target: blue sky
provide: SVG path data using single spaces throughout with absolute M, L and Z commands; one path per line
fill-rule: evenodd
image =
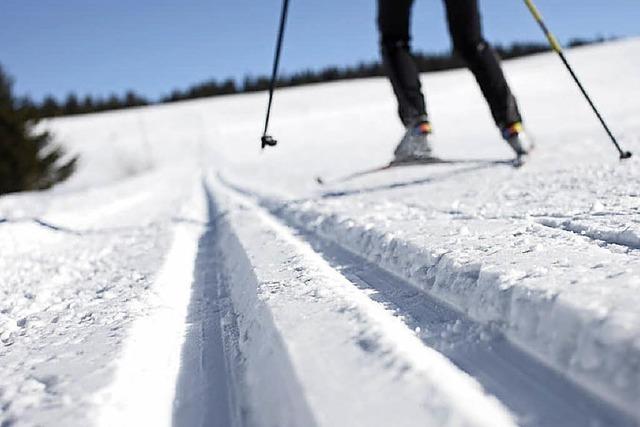
M 269 74 L 281 3 L 277 0 L 3 0 L 0 30 L 0 62 L 16 79 L 16 92 L 39 99 L 48 93 L 61 98 L 70 92 L 103 96 L 132 89 L 153 99 L 175 88 L 185 88 L 192 84 L 213 78 L 232 78 L 240 80 L 246 75 Z M 378 51 L 375 24 L 375 0 L 290 0 L 290 12 L 282 68 L 284 72 L 335 65 L 355 64 L 359 61 L 377 59 Z M 639 36 L 640 5 L 637 0 L 536 0 L 553 32 L 565 43 L 569 38 L 602 35 Z M 493 42 L 544 40 L 520 0 L 481 0 L 486 37 Z M 449 46 L 441 0 L 416 0 L 413 21 L 414 48 L 428 52 L 448 50 Z

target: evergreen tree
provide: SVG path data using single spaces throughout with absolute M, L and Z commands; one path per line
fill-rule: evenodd
M 49 95 L 43 101 L 40 107 L 40 117 L 53 117 L 59 115 L 61 111 L 59 104 L 53 96 Z
M 218 89 L 217 94 L 220 94 L 224 95 L 237 93 L 237 89 L 235 83 L 235 81 L 231 79 L 227 79 L 220 85 L 219 85 Z
M 80 104 L 77 97 L 74 93 L 70 93 L 67 97 L 66 101 L 64 105 L 64 114 L 69 115 L 79 114 L 81 112 L 80 105 Z
M 144 98 L 138 95 L 134 91 L 130 90 L 126 92 L 124 100 L 120 108 L 126 108 L 140 106 L 148 105 L 148 101 Z
M 104 109 L 107 110 L 112 110 L 119 109 L 121 106 L 120 100 L 116 94 L 111 94 L 105 102 L 104 105 Z
M 14 97 L 12 91 L 12 79 L 0 68 L 0 194 L 28 190 L 36 190 L 49 188 L 55 184 L 68 178 L 74 172 L 77 158 L 68 159 L 63 161 L 64 154 L 61 148 L 52 145 L 52 136 L 47 132 L 38 132 L 34 130 L 35 122 L 29 114 L 28 108 L 23 108 Z
M 86 95 L 83 100 L 82 104 L 81 109 L 83 113 L 90 113 L 96 110 L 95 109 L 93 98 L 89 95 Z

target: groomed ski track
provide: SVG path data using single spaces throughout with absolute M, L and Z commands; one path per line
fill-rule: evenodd
M 385 263 L 370 261 L 303 225 L 310 222 L 297 221 L 275 202 L 237 187 L 219 177 L 210 180 L 220 196 L 236 200 L 236 208 L 245 209 L 253 214 L 249 222 L 262 222 L 265 236 L 264 249 L 283 240 L 299 247 L 297 255 L 334 279 L 348 296 L 346 304 L 352 308 L 361 304 L 362 317 L 375 311 L 381 324 L 402 322 L 402 329 L 420 339 L 424 347 L 422 363 L 434 364 L 432 349 L 446 357 L 449 363 L 437 369 L 447 368 L 447 382 L 468 375 L 466 387 L 472 390 L 450 390 L 452 401 L 441 410 L 424 412 L 421 419 L 426 425 L 456 425 L 461 419 L 463 425 L 482 425 L 485 418 L 488 425 L 501 425 L 497 417 L 503 412 L 506 423 L 527 426 L 560 425 L 571 426 L 598 425 L 635 425 L 633 418 L 622 410 L 606 403 L 509 341 L 496 325 L 484 324 L 475 321 L 447 303 L 420 290 L 406 278 L 399 277 L 379 266 Z M 357 413 L 349 420 L 347 408 L 342 407 L 340 419 L 323 420 L 321 414 L 333 412 L 317 406 L 315 413 L 320 417 L 315 424 L 324 425 L 406 425 L 415 425 L 415 417 L 383 420 L 384 407 L 389 405 L 389 412 L 394 412 L 388 398 L 394 387 L 379 390 L 386 396 L 380 407 L 382 414 L 367 420 Z M 376 334 L 372 337 L 351 337 L 366 355 L 370 352 L 372 361 L 382 353 L 390 365 L 400 363 L 402 375 L 416 375 L 421 363 L 394 360 L 397 355 L 385 348 L 384 342 L 393 338 Z M 495 412 L 469 414 L 468 418 L 456 412 L 460 410 L 455 403 L 465 402 L 466 408 L 471 397 L 464 395 L 472 391 L 486 399 L 484 405 L 498 406 Z M 359 398 L 350 387 L 343 387 L 344 396 L 333 396 L 340 401 L 352 401 Z M 270 292 L 276 294 L 285 283 L 270 283 Z M 252 259 L 260 258 L 253 253 L 255 241 L 254 236 L 248 250 Z M 433 391 L 419 398 L 440 400 Z M 315 372 L 328 381 L 332 372 Z M 306 310 L 306 317 L 326 307 Z M 380 326 L 380 330 L 396 333 L 391 327 Z M 430 419 L 435 411 L 444 417 Z M 332 355 L 325 355 L 325 362 L 330 362 Z M 407 388 L 397 391 L 404 396 Z M 490 396 L 498 397 L 498 405 Z M 235 227 L 247 227 L 245 222 Z
M 418 288 L 414 278 L 401 277 L 383 268 L 384 263 L 369 260 L 328 237 L 296 221 L 274 201 L 240 189 L 211 171 L 204 180 L 191 210 L 185 212 L 184 227 L 201 229 L 191 236 L 192 244 L 177 243 L 181 248 L 197 246 L 190 299 L 181 349 L 181 360 L 150 367 L 148 359 L 139 355 L 164 348 L 170 353 L 175 351 L 167 341 L 170 328 L 162 327 L 163 334 L 152 334 L 150 327 L 134 333 L 133 346 L 124 352 L 138 355 L 122 363 L 124 369 L 101 402 L 100 425 L 152 422 L 165 425 L 170 407 L 172 423 L 177 426 L 372 426 L 457 425 L 501 426 L 596 425 L 635 426 L 637 421 L 624 408 L 609 404 L 511 342 L 497 324 L 475 321 L 461 310 Z M 172 303 L 178 311 L 186 296 L 171 294 Z M 166 383 L 149 377 L 158 372 L 164 373 Z M 148 320 L 156 329 L 163 315 Z M 179 367 L 177 374 L 168 375 L 167 366 Z M 175 253 L 167 262 L 175 262 Z

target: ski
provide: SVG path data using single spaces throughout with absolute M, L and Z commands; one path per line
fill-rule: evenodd
M 383 165 L 362 170 L 344 176 L 331 179 L 326 179 L 319 176 L 316 177 L 316 182 L 321 185 L 325 185 L 346 182 L 356 178 L 399 167 L 428 165 L 449 164 L 475 164 L 498 165 L 502 164 L 507 165 L 511 165 L 518 168 L 524 164 L 524 160 L 521 156 L 515 159 L 494 160 L 474 159 L 445 159 L 437 157 L 432 157 L 428 158 L 405 161 L 392 161 Z

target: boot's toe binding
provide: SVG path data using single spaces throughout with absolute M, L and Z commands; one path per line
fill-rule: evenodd
M 520 122 L 516 122 L 502 129 L 502 137 L 509 145 L 519 157 L 528 155 L 533 148 L 533 144 L 524 131 L 522 124 Z
M 432 129 L 430 123 L 425 120 L 421 120 L 413 125 L 408 127 L 406 132 L 401 141 L 394 151 L 395 158 L 394 162 L 403 162 L 411 160 L 415 160 L 426 159 L 432 157 L 432 151 L 429 139 Z

